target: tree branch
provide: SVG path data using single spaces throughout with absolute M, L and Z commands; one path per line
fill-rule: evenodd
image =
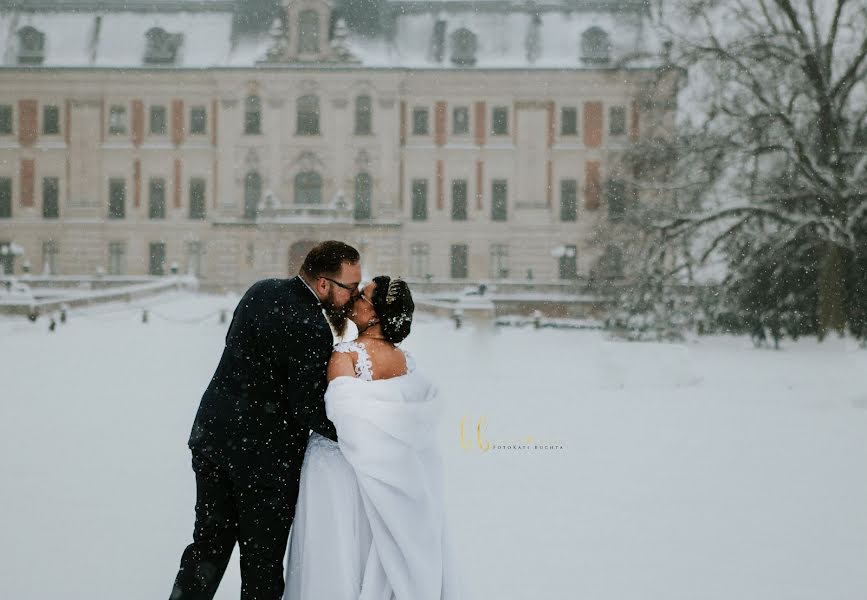
M 821 42 L 819 28 L 815 8 L 815 0 L 806 0 L 809 14 L 813 37 L 813 42 L 816 52 L 820 58 L 820 62 L 823 66 L 825 63 L 823 46 Z M 823 69 L 823 72 L 830 72 Z
M 830 73 L 832 68 L 833 52 L 838 32 L 840 19 L 843 9 L 848 0 L 837 0 L 837 3 L 830 30 L 828 36 L 827 44 L 828 50 L 824 56 L 826 72 Z

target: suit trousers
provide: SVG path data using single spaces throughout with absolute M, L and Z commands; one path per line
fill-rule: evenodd
M 183 552 L 180 567 L 170 596 L 170 600 L 211 600 L 216 592 L 236 543 L 240 544 L 240 558 L 242 583 L 241 600 L 281 600 L 284 588 L 284 560 L 298 492 L 297 486 L 259 489 L 249 487 L 233 480 L 228 472 L 194 449 L 192 463 L 196 479 L 195 523 L 192 543 Z

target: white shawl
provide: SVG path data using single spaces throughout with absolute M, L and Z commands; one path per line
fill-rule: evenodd
M 325 397 L 327 417 L 335 424 L 341 451 L 356 473 L 365 510 L 370 524 L 373 542 L 367 561 L 359 600 L 379 600 L 393 597 L 399 600 L 459 600 L 457 574 L 446 521 L 442 461 L 437 442 L 437 426 L 442 409 L 436 388 L 417 372 L 390 379 L 366 381 L 349 377 L 338 377 L 329 384 Z

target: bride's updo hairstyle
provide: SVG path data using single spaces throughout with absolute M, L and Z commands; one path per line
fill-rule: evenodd
M 397 344 L 404 340 L 410 332 L 414 308 L 414 303 L 408 286 L 404 280 L 391 278 L 385 275 L 374 277 L 372 281 L 376 284 L 371 302 L 378 318 L 384 336 L 389 343 Z

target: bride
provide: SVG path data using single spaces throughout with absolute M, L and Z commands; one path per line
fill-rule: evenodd
M 409 335 L 414 305 L 406 282 L 381 275 L 365 286 L 353 305 L 349 316 L 359 329 L 357 340 L 336 344 L 328 368 L 329 384 L 325 395 L 326 413 L 337 429 L 338 443 L 313 432 L 309 440 L 300 477 L 300 489 L 287 555 L 285 600 L 458 600 L 458 581 L 445 512 L 442 460 L 437 446 L 436 425 L 442 408 L 435 387 L 415 370 L 410 354 L 395 346 Z

